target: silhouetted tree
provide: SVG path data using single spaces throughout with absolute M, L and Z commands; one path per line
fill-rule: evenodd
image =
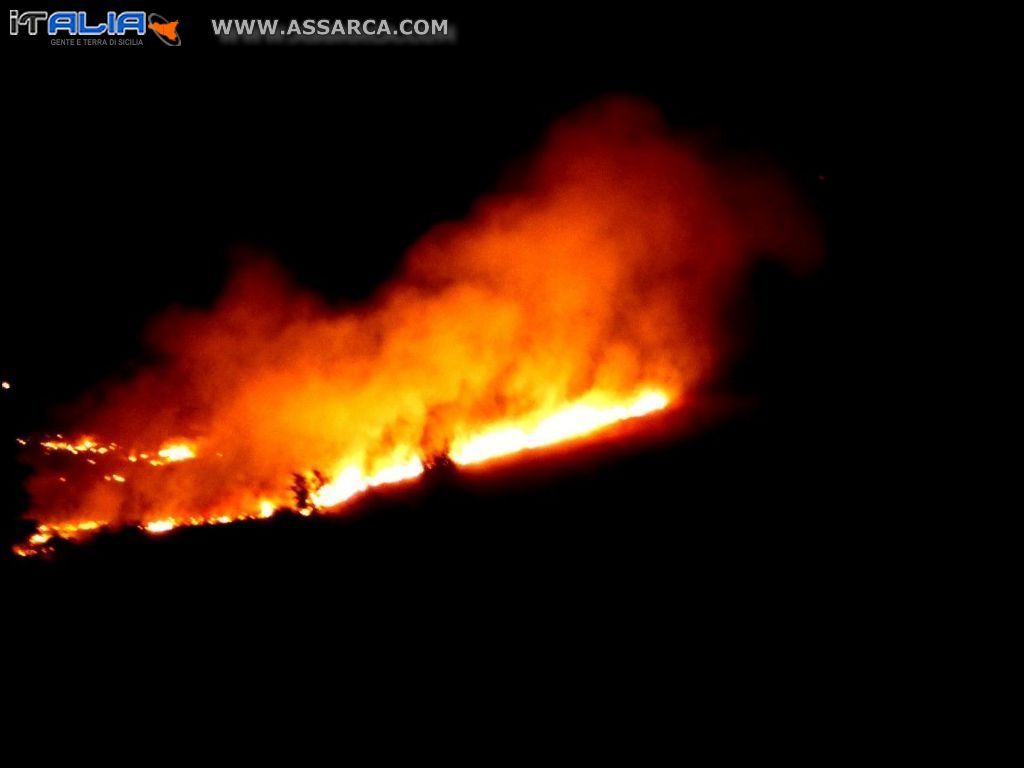
M 295 507 L 296 511 L 312 510 L 315 506 L 311 498 L 312 494 L 320 490 L 328 481 L 321 471 L 314 469 L 312 473 L 312 478 L 300 473 L 293 473 L 294 481 L 291 488 L 296 502 Z
M 296 511 L 303 511 L 311 508 L 309 482 L 306 476 L 295 472 L 292 488 L 295 499 L 295 505 Z
M 425 472 L 422 480 L 426 486 L 436 488 L 449 486 L 457 476 L 457 468 L 454 462 L 447 453 L 437 452 L 424 459 Z

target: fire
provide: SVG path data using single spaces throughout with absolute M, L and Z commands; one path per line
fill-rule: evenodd
M 665 408 L 670 400 L 663 392 L 645 392 L 631 402 L 603 407 L 585 402 L 580 402 L 560 410 L 530 426 L 513 423 L 500 426 L 457 444 L 453 447 L 451 457 L 456 464 L 468 465 L 585 436 L 617 422 L 646 415 Z
M 422 462 L 417 457 L 403 464 L 387 467 L 368 477 L 358 467 L 347 467 L 339 472 L 335 480 L 326 484 L 311 497 L 316 508 L 329 508 L 337 506 L 372 487 L 389 484 L 397 483 L 417 477 L 423 472 Z
M 41 447 L 48 451 L 63 451 L 75 455 L 82 453 L 91 453 L 103 455 L 110 451 L 111 447 L 103 446 L 98 445 L 94 439 L 90 437 L 82 437 L 74 442 L 70 442 L 63 439 L 63 436 L 58 435 L 56 440 L 47 440 L 40 443 Z M 112 448 L 117 446 L 112 444 Z
M 164 533 L 173 530 L 177 525 L 176 521 L 172 519 L 162 519 L 148 522 L 142 527 L 150 533 L 157 534 Z
M 83 436 L 73 440 L 65 439 L 63 435 L 57 434 L 55 438 L 40 440 L 37 444 L 47 453 L 65 453 L 75 456 L 82 454 L 93 454 L 87 461 L 96 464 L 95 456 L 109 456 L 134 464 L 141 460 L 153 466 L 161 466 L 167 463 L 185 461 L 196 457 L 195 445 L 186 441 L 168 441 L 158 450 L 154 452 L 141 451 L 138 455 L 134 451 L 124 456 L 119 444 L 115 442 L 101 444 L 92 436 Z M 17 438 L 18 445 L 27 446 L 30 441 L 24 438 Z M 118 477 L 115 473 L 114 480 Z
M 334 512 L 370 489 L 415 481 L 439 456 L 463 467 L 590 436 L 626 420 L 639 419 L 686 401 L 688 393 L 706 385 L 732 353 L 726 318 L 754 261 L 772 253 L 797 269 L 812 264 L 817 243 L 800 207 L 777 175 L 746 162 L 731 166 L 709 161 L 693 146 L 671 134 L 650 104 L 610 98 L 558 123 L 535 158 L 516 177 L 516 186 L 482 199 L 464 221 L 438 226 L 411 247 L 396 277 L 360 306 L 336 305 L 298 286 L 265 259 L 244 263 L 212 308 L 173 310 L 155 321 L 146 334 L 152 365 L 128 380 L 109 383 L 84 399 L 74 430 L 22 445 L 37 470 L 27 483 L 38 528 L 17 554 L 48 552 L 58 539 L 79 539 L 102 530 L 135 527 L 157 535 L 185 527 L 265 520 L 286 509 L 304 515 Z
M 501 424 L 457 443 L 450 453 L 450 458 L 458 465 L 469 465 L 582 437 L 624 420 L 638 418 L 665 408 L 669 403 L 668 395 L 657 391 L 648 391 L 624 403 L 601 406 L 596 404 L 597 397 L 576 403 L 544 417 L 535 416 L 517 425 Z M 332 511 L 370 488 L 407 482 L 421 476 L 425 470 L 422 459 L 415 457 L 407 461 L 386 466 L 369 475 L 353 465 L 339 469 L 333 480 L 325 482 L 309 496 L 309 506 L 299 511 L 305 515 Z M 142 523 L 138 527 L 151 534 L 160 535 L 178 528 L 214 524 L 220 525 L 246 520 L 271 518 L 278 507 L 271 499 L 259 499 L 256 514 L 225 514 L 210 518 L 198 516 L 161 518 Z M 95 521 L 40 526 L 24 544 L 15 547 L 16 555 L 27 556 L 50 551 L 49 542 L 55 537 L 74 540 L 106 528 L 106 524 Z M 179 443 L 162 450 L 159 455 L 169 460 L 178 455 L 181 460 L 195 457 L 194 450 Z M 117 474 L 104 476 L 105 480 L 123 483 L 125 478 Z
M 194 458 L 196 456 L 194 448 L 187 444 L 171 444 L 161 448 L 158 452 L 158 456 L 169 462 L 174 462 L 183 461 Z

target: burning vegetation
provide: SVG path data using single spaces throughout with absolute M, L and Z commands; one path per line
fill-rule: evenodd
M 76 539 L 106 528 L 137 526 L 155 535 L 183 526 L 268 518 L 283 507 L 305 515 L 333 511 L 369 488 L 411 480 L 436 464 L 465 466 L 582 437 L 682 402 L 732 351 L 721 316 L 753 260 L 768 253 L 799 269 L 813 263 L 816 243 L 797 202 L 774 173 L 707 160 L 692 146 L 671 136 L 653 107 L 632 99 L 607 99 L 557 123 L 515 187 L 481 199 L 463 222 L 439 224 L 410 249 L 400 273 L 365 305 L 338 307 L 294 286 L 276 266 L 263 260 L 242 267 L 212 309 L 173 309 L 152 323 L 147 339 L 156 362 L 127 380 L 108 382 L 89 397 L 72 429 L 41 441 L 20 440 L 36 471 L 28 482 L 36 531 L 14 550 L 23 556 L 51 551 L 54 538 Z

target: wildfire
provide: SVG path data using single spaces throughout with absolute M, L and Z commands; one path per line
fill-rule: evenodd
M 13 547 L 13 551 L 20 556 L 31 556 L 52 551 L 51 541 L 56 538 L 68 540 L 73 540 L 96 533 L 107 525 L 99 521 L 85 520 L 84 521 L 53 524 L 40 524 L 34 533 L 28 537 L 25 543 Z
M 495 458 L 542 447 L 584 436 L 623 420 L 640 417 L 664 408 L 670 399 L 662 392 L 646 392 L 631 402 L 603 407 L 588 403 L 577 403 L 542 419 L 534 425 L 526 427 L 516 424 L 506 424 L 457 444 L 453 449 L 451 457 L 456 464 L 469 465 Z
M 194 458 L 196 455 L 194 450 L 190 445 L 184 444 L 172 444 L 163 448 L 158 451 L 158 456 L 169 462 L 174 462 L 183 461 Z
M 57 435 L 57 440 L 47 440 L 40 443 L 41 447 L 50 452 L 55 451 L 63 451 L 75 455 L 82 453 L 91 453 L 103 455 L 117 448 L 116 444 L 111 444 L 107 446 L 98 445 L 94 439 L 90 437 L 83 437 L 74 442 L 65 441 L 62 435 Z
M 347 467 L 340 472 L 335 480 L 326 484 L 312 495 L 311 499 L 316 509 L 335 507 L 372 487 L 389 484 L 399 483 L 419 476 L 423 471 L 423 464 L 417 457 L 405 463 L 387 467 L 368 477 L 357 467 Z
M 58 453 L 65 453 L 75 456 L 82 454 L 93 454 L 87 461 L 95 464 L 95 456 L 109 456 L 133 464 L 141 461 L 152 466 L 163 466 L 164 464 L 189 460 L 196 458 L 196 450 L 194 445 L 186 441 L 173 441 L 165 442 L 160 449 L 154 452 L 143 451 L 138 453 L 132 452 L 125 456 L 120 446 L 114 442 L 101 444 L 92 436 L 83 436 L 71 441 L 58 434 L 55 438 L 42 440 L 38 444 L 47 454 Z M 24 438 L 17 438 L 18 445 L 27 446 L 30 441 Z M 123 482 L 119 475 L 115 474 L 110 476 L 117 482 Z
M 268 260 L 243 261 L 220 297 L 211 307 L 169 310 L 146 330 L 150 366 L 89 394 L 65 435 L 20 441 L 36 470 L 26 484 L 33 503 L 28 515 L 42 524 L 15 552 L 34 555 L 102 529 L 134 527 L 157 536 L 183 527 L 265 520 L 287 509 L 302 515 L 333 512 L 369 489 L 411 482 L 441 457 L 463 467 L 590 436 L 626 420 L 644 418 L 712 381 L 732 354 L 728 318 L 752 264 L 773 254 L 795 269 L 812 265 L 818 246 L 801 207 L 778 176 L 749 162 L 721 163 L 670 133 L 651 104 L 609 98 L 559 122 L 533 160 L 518 167 L 510 188 L 481 199 L 465 220 L 433 228 L 411 247 L 395 277 L 360 306 L 336 304 L 296 285 Z
M 456 444 L 449 456 L 456 465 L 471 465 L 589 435 L 618 422 L 644 416 L 664 408 L 669 404 L 669 397 L 661 391 L 647 391 L 626 402 L 600 406 L 595 395 L 543 417 L 535 415 L 517 424 L 502 423 Z M 341 468 L 332 480 L 326 480 L 308 496 L 308 502 L 300 507 L 300 513 L 307 515 L 332 511 L 370 488 L 407 482 L 421 476 L 426 468 L 418 456 L 407 461 L 386 466 L 368 475 L 355 465 Z M 264 498 L 259 500 L 255 515 L 241 511 L 209 518 L 198 516 L 166 517 L 138 523 L 137 527 L 153 535 L 163 534 L 180 527 L 230 523 L 246 520 L 271 518 L 279 506 L 274 501 Z M 57 537 L 73 541 L 108 527 L 106 523 L 95 521 L 51 525 L 43 524 L 22 544 L 13 548 L 20 557 L 52 552 L 51 540 Z M 186 444 L 173 444 L 158 453 L 169 462 L 195 458 L 195 451 Z M 77 454 L 96 445 L 92 439 L 82 439 L 61 449 Z M 104 479 L 123 483 L 127 480 L 119 475 L 107 475 Z M 308 473 L 302 477 L 307 480 L 314 476 Z

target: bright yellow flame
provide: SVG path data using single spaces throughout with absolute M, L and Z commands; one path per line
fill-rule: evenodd
M 406 462 L 387 467 L 367 477 L 358 467 L 350 466 L 345 468 L 330 482 L 311 495 L 312 502 L 319 508 L 327 508 L 336 506 L 372 487 L 397 483 L 414 478 L 422 474 L 424 468 L 420 459 L 416 457 Z
M 0 381 L 0 386 L 4 390 L 10 390 L 11 388 L 11 384 L 7 381 L 2 381 L 1 383 Z
M 617 422 L 646 415 L 664 408 L 670 400 L 663 392 L 644 392 L 629 404 L 600 407 L 580 401 L 541 420 L 531 428 L 514 425 L 502 426 L 455 444 L 449 454 L 456 464 L 465 465 L 474 464 L 498 457 L 538 448 L 589 434 Z
M 183 443 L 172 444 L 166 445 L 158 451 L 158 456 L 170 462 L 176 462 L 195 458 L 196 454 L 194 450 L 190 445 Z M 145 453 L 142 458 L 146 458 Z
M 170 531 L 177 525 L 173 519 L 163 519 L 148 522 L 144 526 L 146 531 L 153 534 L 158 534 Z
M 264 519 L 272 517 L 275 511 L 275 506 L 273 502 L 264 498 L 259 504 L 259 517 Z

